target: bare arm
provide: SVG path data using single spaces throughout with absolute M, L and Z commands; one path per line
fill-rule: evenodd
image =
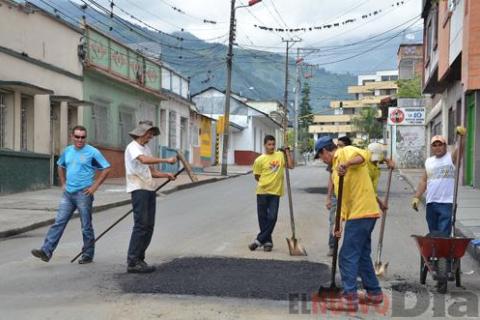
M 97 179 L 95 181 L 93 185 L 88 188 L 84 190 L 84 193 L 89 195 L 93 195 L 100 185 L 105 181 L 111 170 L 110 166 L 109 168 L 105 168 L 104 171 L 103 169 Z
M 337 169 L 339 175 L 341 176 L 345 175 L 348 168 L 352 166 L 361 164 L 366 160 L 360 155 L 358 155 L 356 156 L 350 160 L 344 163 L 339 165 Z
M 151 166 L 149 167 L 153 178 L 166 178 L 171 180 L 175 180 L 176 179 L 174 175 L 170 173 L 165 173 L 155 169 L 153 166 Z
M 419 183 L 417 187 L 416 193 L 415 194 L 415 198 L 419 198 L 423 195 L 426 190 L 427 184 L 427 176 L 426 171 L 425 171 L 421 178 Z
M 457 147 L 455 147 L 454 151 L 452 153 L 452 161 L 456 166 L 457 162 L 457 158 L 459 154 L 459 151 Z M 465 139 L 462 139 L 462 144 L 461 142 L 460 149 L 462 150 L 462 154 L 464 149 L 465 143 Z
M 332 207 L 332 201 L 331 201 L 333 194 L 333 186 L 332 175 L 331 172 L 328 179 L 327 192 L 326 207 L 329 211 Z
M 152 157 L 152 156 L 141 155 L 137 157 L 137 158 L 140 163 L 147 165 L 151 165 L 165 163 L 173 164 L 175 163 L 177 159 L 175 157 L 167 158 L 163 159 L 163 158 Z
M 290 149 L 286 148 L 288 149 L 285 149 L 285 153 L 287 158 L 287 163 L 286 165 L 288 169 L 294 169 L 294 165 L 290 150 Z
M 66 180 L 65 179 L 65 168 L 58 166 L 57 171 L 59 178 L 62 189 L 65 189 Z

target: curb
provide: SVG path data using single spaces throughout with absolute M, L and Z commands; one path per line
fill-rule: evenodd
M 462 237 L 471 238 L 475 239 L 475 238 L 474 234 L 465 227 L 461 222 L 457 220 L 456 223 L 455 232 Z M 479 262 L 480 262 L 480 248 L 470 243 L 467 247 L 467 251 L 473 259 Z M 412 189 L 414 191 L 416 190 L 414 184 L 411 179 L 408 175 L 399 170 L 400 175 L 402 176 L 407 183 Z M 422 198 L 421 202 L 422 202 L 425 207 L 426 203 L 424 198 Z
M 198 186 L 214 183 L 231 179 L 250 174 L 253 171 L 247 171 L 249 172 L 236 174 L 230 176 L 219 178 L 221 177 L 215 177 L 196 182 L 189 183 L 177 186 L 171 189 L 167 190 L 163 192 L 158 192 L 157 197 L 161 195 L 168 195 L 180 191 L 197 187 Z M 55 218 L 50 218 L 43 221 L 39 222 L 23 227 L 8 230 L 0 232 L 0 239 L 6 238 L 20 234 L 40 228 L 54 223 Z M 117 207 L 124 206 L 132 203 L 130 199 L 128 200 L 121 200 L 121 201 L 104 204 L 105 205 L 94 206 L 92 212 L 96 214 L 96 213 Z M 79 214 L 75 212 L 71 218 L 78 218 Z M 50 212 L 52 210 L 45 210 Z M 57 209 L 53 210 L 57 212 Z

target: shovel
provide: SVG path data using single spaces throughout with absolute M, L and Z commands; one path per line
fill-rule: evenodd
M 376 276 L 382 276 L 386 275 L 387 270 L 389 262 L 382 263 L 381 258 L 383 246 L 384 232 L 385 228 L 385 224 L 387 216 L 387 208 L 383 213 L 382 218 L 379 237 L 379 243 L 378 241 L 376 260 L 374 265 Z M 387 185 L 387 189 L 384 202 L 388 207 L 389 194 L 390 190 L 393 171 L 393 167 L 389 171 L 389 173 Z
M 323 298 L 331 298 L 333 299 L 338 298 L 341 292 L 341 288 L 337 287 L 335 278 L 336 276 L 337 261 L 338 251 L 339 238 L 335 236 L 334 243 L 332 259 L 330 284 L 326 286 L 321 286 L 318 292 L 319 296 Z M 342 200 L 343 194 L 344 176 L 340 176 L 339 179 L 337 202 L 337 204 L 334 230 L 336 234 L 340 229 Z
M 287 156 L 284 150 L 285 164 L 285 172 L 287 188 L 289 205 L 290 219 L 292 235 L 291 238 L 286 238 L 289 250 L 290 256 L 307 256 L 306 250 L 298 242 L 298 240 L 295 235 L 295 224 L 293 210 L 293 206 L 291 188 Z

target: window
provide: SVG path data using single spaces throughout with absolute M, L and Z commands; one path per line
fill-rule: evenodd
M 119 113 L 119 142 L 121 147 L 125 147 L 131 141 L 130 137 L 128 133 L 134 128 L 136 123 L 135 118 L 135 114 L 134 110 L 126 108 L 122 108 Z
M 168 146 L 171 148 L 175 148 L 177 147 L 176 130 L 176 112 L 172 111 L 170 111 L 169 114 L 169 123 Z
M 92 121 L 93 137 L 93 141 L 98 142 L 96 143 L 104 144 L 108 142 L 110 123 L 109 109 L 107 104 L 97 101 L 92 108 Z
M 456 111 L 452 106 L 449 110 L 448 115 L 448 144 L 450 145 L 455 143 L 455 138 L 456 118 Z
M 6 139 L 7 131 L 6 124 L 7 114 L 6 95 L 0 93 L 0 149 L 6 147 Z
M 162 68 L 162 88 L 166 89 L 170 91 L 171 89 L 171 73 L 168 69 Z
M 180 149 L 183 150 L 187 150 L 188 144 L 187 145 L 188 129 L 188 119 L 183 117 L 181 117 L 180 122 Z
M 394 81 L 398 80 L 398 76 L 396 75 L 384 75 L 382 76 L 381 77 L 381 81 Z
M 426 31 L 425 48 L 425 64 L 428 65 L 431 55 L 431 51 L 432 33 L 432 23 L 431 19 L 428 23 Z
M 33 97 L 29 96 L 22 96 L 21 99 L 20 129 L 20 151 L 33 151 L 34 135 L 34 112 Z
M 192 122 L 191 129 L 191 142 L 192 146 L 198 147 L 199 145 L 199 138 L 201 134 L 199 129 L 197 125 L 193 123 Z

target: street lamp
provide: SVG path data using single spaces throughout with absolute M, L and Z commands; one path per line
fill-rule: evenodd
M 232 71 L 233 49 L 233 44 L 235 36 L 235 11 L 240 8 L 249 7 L 255 5 L 263 0 L 249 0 L 247 5 L 242 5 L 235 8 L 235 0 L 231 0 L 231 13 L 230 18 L 229 41 L 228 50 L 226 62 L 227 62 L 227 83 L 225 97 L 224 119 L 223 128 L 223 139 L 222 156 L 222 160 L 221 175 L 226 176 L 227 174 L 228 149 L 229 135 L 229 121 L 230 107 L 231 91 Z

